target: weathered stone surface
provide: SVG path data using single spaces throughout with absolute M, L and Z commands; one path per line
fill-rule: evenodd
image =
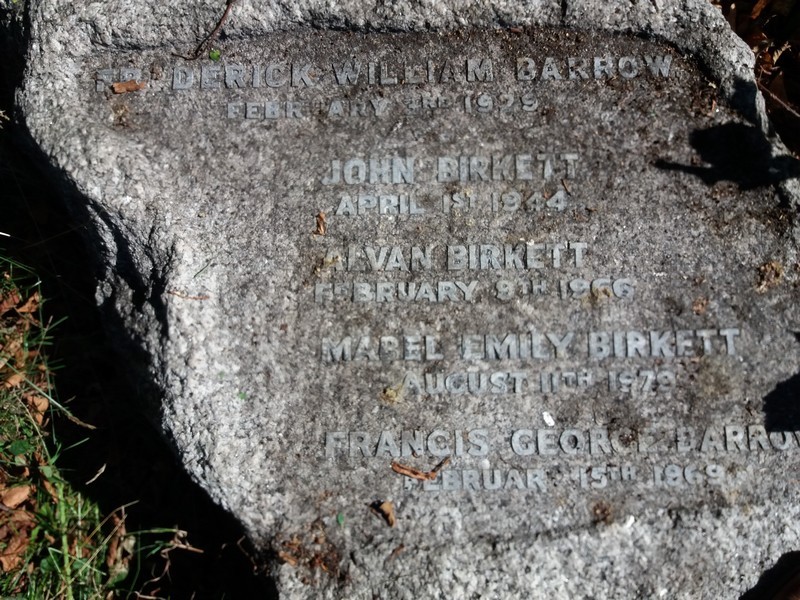
M 219 61 L 183 59 L 218 19 L 220 2 L 107 2 L 82 5 L 52 0 L 32 6 L 29 66 L 18 106 L 33 139 L 72 184 L 75 209 L 89 215 L 105 272 L 97 298 L 128 334 L 138 378 L 161 393 L 160 418 L 189 472 L 246 526 L 256 543 L 279 553 L 278 582 L 286 597 L 705 597 L 734 596 L 755 584 L 758 574 L 798 544 L 798 358 L 797 164 L 770 140 L 751 76 L 752 58 L 714 9 L 699 1 L 580 2 L 236 3 L 217 43 Z M 438 478 L 424 482 L 398 472 L 405 466 L 425 473 L 439 465 Z M 397 523 L 388 527 L 378 506 L 389 501 Z

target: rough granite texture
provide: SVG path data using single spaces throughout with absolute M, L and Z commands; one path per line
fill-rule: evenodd
M 329 2 L 238 0 L 216 43 L 221 61 L 183 59 L 216 23 L 225 4 L 218 0 L 30 1 L 28 65 L 16 115 L 67 187 L 70 205 L 93 224 L 89 233 L 104 272 L 96 293 L 111 326 L 123 331 L 133 378 L 190 474 L 245 526 L 257 546 L 275 551 L 277 585 L 286 598 L 704 598 L 737 597 L 800 540 L 798 365 L 797 165 L 772 138 L 751 73 L 753 56 L 714 9 L 702 0 Z M 425 484 L 391 471 L 393 461 L 427 472 L 450 453 L 438 480 Z M 357 59 L 365 69 L 356 85 L 334 83 L 334 70 Z M 145 88 L 117 95 L 111 85 L 126 78 L 120 69 L 138 69 Z M 453 252 L 477 244 L 476 268 L 458 269 Z M 272 86 L 253 87 L 251 67 L 272 65 Z M 367 506 L 391 501 L 397 523 L 391 528 Z M 392 302 L 360 301 L 358 289 L 373 294 L 386 281 Z M 515 77 L 519 57 L 532 59 L 536 78 Z M 387 215 L 371 209 L 359 195 L 387 197 Z M 466 58 L 491 60 L 492 71 L 471 71 Z M 653 56 L 672 57 L 666 72 L 646 66 Z M 513 156 L 494 176 L 485 160 Z M 488 335 L 514 357 L 491 356 Z M 268 101 L 275 100 L 282 118 L 264 119 Z M 425 386 L 439 377 L 451 376 L 445 392 Z M 591 332 L 623 332 L 605 340 L 610 356 Z M 454 182 L 439 157 L 455 157 Z M 559 392 L 540 382 L 561 373 Z M 441 79 L 448 59 L 454 67 L 453 82 Z M 416 301 L 397 299 L 413 282 Z M 613 56 L 609 73 L 592 61 Z M 497 469 L 502 490 L 483 477 Z M 325 180 L 331 169 L 351 182 Z M 453 205 L 471 196 L 470 209 Z

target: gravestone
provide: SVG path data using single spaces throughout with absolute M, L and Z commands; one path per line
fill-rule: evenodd
M 243 0 L 233 5 L 217 39 L 195 60 L 191 51 L 222 15 L 222 2 L 111 1 L 80 6 L 64 0 L 44 0 L 30 7 L 31 44 L 19 112 L 35 141 L 70 186 L 70 204 L 91 221 L 90 236 L 105 272 L 97 292 L 112 327 L 123 327 L 136 384 L 159 395 L 158 418 L 189 473 L 242 522 L 255 543 L 275 556 L 275 576 L 284 597 L 736 597 L 800 540 L 800 408 L 796 163 L 770 134 L 751 73 L 753 58 L 713 7 L 701 1 L 591 1 L 286 4 Z

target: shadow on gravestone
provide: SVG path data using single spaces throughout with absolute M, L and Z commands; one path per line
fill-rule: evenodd
M 800 175 L 800 161 L 791 155 L 771 157 L 771 143 L 758 125 L 757 109 L 755 101 L 759 94 L 753 82 L 737 80 L 731 103 L 751 124 L 729 123 L 694 131 L 690 136 L 690 144 L 708 166 L 688 165 L 660 160 L 655 163 L 656 167 L 665 170 L 680 171 L 697 176 L 706 184 L 710 186 L 722 181 L 734 181 L 743 191 L 774 184 Z
M 787 380 L 778 383 L 774 390 L 767 395 L 764 399 L 765 427 L 768 432 L 783 432 L 800 431 L 800 372 Z
M 705 129 L 693 131 L 690 136 L 690 144 L 708 166 L 684 165 L 660 160 L 655 163 L 656 167 L 666 170 L 680 171 L 699 177 L 705 184 L 710 186 L 722 181 L 735 182 L 743 191 L 774 184 L 800 175 L 800 161 L 791 156 L 771 157 L 771 144 L 757 127 L 740 123 L 727 123 Z
M 766 599 L 779 600 L 790 600 L 797 597 L 798 589 L 800 589 L 800 552 L 795 551 L 783 554 L 774 566 L 762 574 L 755 586 L 742 595 L 738 600 L 762 600 Z
M 95 259 L 84 243 L 88 220 L 67 212 L 55 183 L 63 179 L 56 173 L 44 173 L 31 155 L 19 151 L 12 141 L 26 136 L 16 124 L 5 123 L 0 133 L 0 206 L 2 210 L 2 231 L 12 236 L 4 239 L 0 253 L 32 268 L 42 283 L 46 315 L 54 321 L 65 320 L 52 330 L 51 363 L 59 397 L 78 418 L 98 428 L 91 433 L 56 414 L 55 439 L 64 449 L 58 464 L 62 476 L 108 513 L 127 503 L 127 532 L 174 527 L 188 532 L 185 542 L 204 552 L 200 554 L 177 550 L 170 552 L 168 565 L 159 558 L 132 562 L 131 573 L 139 569 L 139 581 L 126 583 L 138 592 L 176 598 L 274 598 L 278 595 L 270 579 L 255 572 L 246 551 L 240 524 L 216 505 L 185 473 L 150 422 L 142 416 L 139 392 L 119 371 L 119 355 L 112 350 L 112 336 L 102 327 L 100 312 L 95 302 L 95 274 L 92 268 Z M 14 92 L 22 77 L 22 62 L 8 38 L 0 43 L 5 59 L 0 67 L 0 109 L 10 115 Z M 165 538 L 141 536 L 142 544 Z M 103 472 L 92 484 L 85 484 L 103 468 Z
M 240 526 L 187 477 L 151 424 L 141 414 L 137 391 L 119 374 L 118 355 L 111 348 L 111 337 L 102 329 L 99 312 L 95 304 L 91 262 L 79 234 L 86 225 L 66 214 L 48 178 L 10 143 L 13 130 L 4 130 L 0 136 L 0 203 L 3 207 L 3 230 L 14 237 L 3 245 L 2 253 L 32 267 L 41 279 L 47 315 L 54 320 L 67 319 L 53 330 L 52 360 L 58 394 L 75 416 L 98 428 L 90 433 L 56 414 L 55 438 L 62 447 L 71 448 L 62 454 L 58 465 L 63 476 L 108 514 L 124 504 L 135 503 L 127 508 L 126 528 L 130 532 L 174 526 L 189 533 L 186 542 L 203 551 L 203 555 L 176 550 L 169 554 L 169 567 L 161 581 L 153 581 L 146 589 L 173 597 L 218 598 L 271 598 L 277 595 L 267 578 L 254 575 L 250 559 L 237 544 L 243 536 Z M 127 582 L 140 592 L 146 581 L 161 575 L 165 565 L 157 559 L 131 565 L 141 570 L 139 585 Z M 163 539 L 164 535 L 139 538 L 143 544 Z M 102 468 L 106 469 L 91 485 L 85 484 Z M 5 96 L 10 91 L 4 86 L 0 91 Z

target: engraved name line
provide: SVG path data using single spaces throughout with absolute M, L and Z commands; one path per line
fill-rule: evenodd
M 395 156 L 363 158 L 359 157 L 337 158 L 331 160 L 329 170 L 320 180 L 323 185 L 393 184 L 415 184 L 415 171 L 419 179 L 419 169 L 414 169 L 425 162 L 431 162 L 435 167 L 435 173 L 430 179 L 440 183 L 467 182 L 551 180 L 555 178 L 574 178 L 578 172 L 576 164 L 580 159 L 580 154 L 574 151 L 560 152 L 539 152 L 528 153 L 483 155 L 439 156 L 430 161 L 413 157 Z
M 634 430 L 630 428 L 617 429 L 600 427 L 586 429 L 578 428 L 514 428 L 508 435 L 496 436 L 489 428 L 476 428 L 468 431 L 437 429 L 430 431 L 412 430 L 371 432 L 361 431 L 326 431 L 324 443 L 325 457 L 376 458 L 383 459 L 428 456 L 439 458 L 448 457 L 487 457 L 499 449 L 493 442 L 498 442 L 518 456 L 573 456 L 586 455 L 599 456 L 665 453 L 729 453 L 797 450 L 800 446 L 800 432 L 767 431 L 763 425 L 724 424 L 704 427 L 680 426 L 668 429 L 651 427 Z
M 514 244 L 492 244 L 444 245 L 431 244 L 424 246 L 375 246 L 352 244 L 342 248 L 328 248 L 323 262 L 333 271 L 360 272 L 425 271 L 445 269 L 449 271 L 483 270 L 540 270 L 548 268 L 583 267 L 589 244 L 581 241 L 549 242 L 535 242 L 531 241 Z
M 608 54 L 600 56 L 538 57 L 520 56 L 507 65 L 498 63 L 487 57 L 472 57 L 459 60 L 395 61 L 374 61 L 357 59 L 322 64 L 288 61 L 255 63 L 213 63 L 196 66 L 181 64 L 172 66 L 171 89 L 180 91 L 196 89 L 213 91 L 252 88 L 307 88 L 321 86 L 385 86 L 460 83 L 493 83 L 498 76 L 512 75 L 517 81 L 530 82 L 578 81 L 610 79 L 618 76 L 627 79 L 646 77 L 666 78 L 671 75 L 672 55 L 638 55 L 616 56 Z M 133 67 L 117 67 L 109 66 L 97 70 L 95 74 L 95 90 L 104 92 L 112 83 L 144 80 L 142 69 Z
M 526 331 L 495 334 L 460 334 L 456 347 L 446 347 L 446 341 L 437 335 L 407 335 L 323 337 L 320 344 L 320 358 L 323 363 L 415 361 L 441 361 L 448 356 L 466 360 L 547 360 L 582 357 L 598 360 L 610 357 L 621 358 L 665 358 L 719 355 L 737 356 L 736 340 L 742 333 L 736 326 L 717 329 L 640 331 L 634 330 L 592 331 L 587 333 Z

